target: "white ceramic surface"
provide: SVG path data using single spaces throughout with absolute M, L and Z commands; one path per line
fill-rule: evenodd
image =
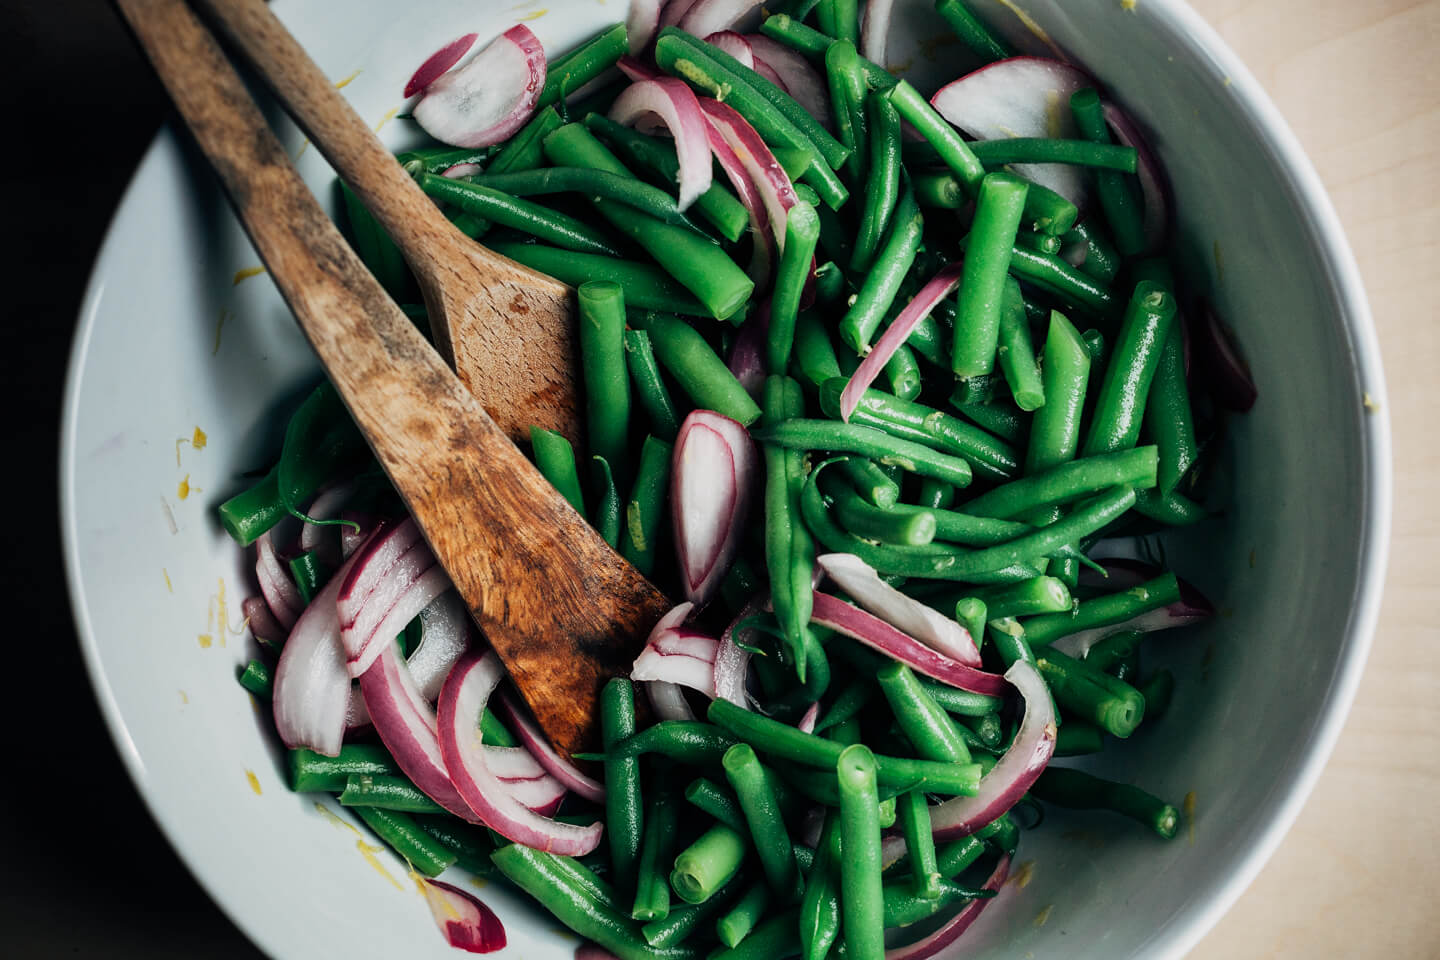
M 1258 85 L 1191 10 L 1170 0 L 1142 0 L 1130 11 L 1114 0 L 1030 0 L 1025 9 L 1113 90 L 1151 132 L 1174 180 L 1190 274 L 1208 288 L 1241 337 L 1262 392 L 1253 414 L 1233 421 L 1226 445 L 1235 494 L 1223 520 L 1170 547 L 1173 564 L 1214 598 L 1222 615 L 1206 627 L 1153 642 L 1151 662 L 1170 662 L 1181 680 L 1171 713 L 1157 728 L 1106 754 L 1100 769 L 1174 798 L 1196 791 L 1194 831 L 1168 845 L 1100 816 L 1060 815 L 1024 839 L 1020 859 L 1037 861 L 1032 883 L 993 906 L 965 941 L 968 957 L 1173 957 L 1185 952 L 1244 889 L 1289 826 L 1330 752 L 1358 680 L 1378 608 L 1390 511 L 1388 424 L 1362 400 L 1386 409 L 1378 353 L 1357 271 L 1317 177 Z M 258 260 L 184 137 L 166 129 L 138 171 L 104 246 L 83 309 L 68 389 L 60 465 L 68 571 L 85 658 L 115 741 L 157 821 L 210 895 L 263 950 L 285 960 L 326 956 L 452 958 L 398 860 L 380 851 L 381 874 L 357 849 L 363 836 L 317 811 L 315 798 L 288 792 L 267 717 L 235 686 L 235 670 L 252 652 L 239 626 L 238 602 L 254 590 L 245 563 L 213 519 L 213 507 L 278 445 L 277 417 L 315 377 L 315 363 L 267 277 L 235 278 Z M 380 124 L 414 65 L 442 42 L 469 29 L 493 35 L 523 16 L 554 52 L 624 15 L 621 0 L 314 2 L 276 1 L 277 10 L 365 115 Z M 480 892 L 505 920 L 514 958 L 567 957 L 577 941 L 493 885 Z M 903 63 L 943 27 L 923 0 L 900 0 L 892 62 Z M 920 78 L 949 78 L 961 69 L 956 46 L 929 44 L 912 59 Z M 330 170 L 284 122 L 280 125 L 305 177 L 328 201 Z M 397 149 L 413 134 L 393 119 L 380 132 Z M 184 442 L 198 425 L 209 439 L 202 450 Z

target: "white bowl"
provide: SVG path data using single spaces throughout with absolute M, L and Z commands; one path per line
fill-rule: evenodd
M 1133 11 L 1112 0 L 1030 0 L 1026 8 L 1055 40 L 1091 68 L 1148 129 L 1173 178 L 1190 277 L 1209 290 L 1249 354 L 1262 396 L 1251 415 L 1235 418 L 1226 439 L 1234 506 L 1170 553 L 1176 567 L 1214 598 L 1222 614 L 1207 626 L 1150 643 L 1156 660 L 1172 662 L 1180 682 L 1171 712 L 1158 727 L 1105 754 L 1098 768 L 1173 798 L 1196 792 L 1194 827 L 1169 844 L 1100 816 L 1054 814 L 1045 829 L 1024 836 L 1020 858 L 1037 862 L 1032 883 L 1005 896 L 962 942 L 968 957 L 1176 957 L 1193 945 L 1253 878 L 1293 820 L 1332 748 L 1360 676 L 1380 598 L 1390 510 L 1390 449 L 1379 354 L 1359 277 L 1335 215 L 1311 166 L 1253 78 L 1191 9 L 1170 0 L 1141 0 Z M 268 717 L 235 684 L 235 669 L 253 653 L 236 626 L 240 599 L 253 590 L 242 556 L 219 528 L 212 508 L 278 445 L 277 417 L 317 375 L 312 356 L 267 277 L 237 278 L 259 262 L 184 136 L 167 128 L 142 163 L 108 236 L 85 301 L 67 388 L 61 476 L 69 580 L 89 671 L 120 753 L 159 824 L 201 883 L 243 931 L 275 958 L 451 957 L 398 860 L 381 852 L 384 877 L 356 849 L 361 836 L 316 811 L 316 798 L 288 792 Z M 625 4 L 576 0 L 507 4 L 369 0 L 327 4 L 276 0 L 277 10 L 366 118 L 380 122 L 419 59 L 461 31 L 493 35 L 524 15 L 549 49 L 558 52 L 622 15 Z M 497 885 L 482 892 L 506 923 L 512 957 L 567 957 L 576 940 Z M 903 62 L 917 39 L 945 32 L 924 0 L 901 0 L 892 61 Z M 289 124 L 279 124 L 304 176 L 328 199 L 330 170 Z M 957 63 L 924 62 L 916 67 L 934 80 L 957 73 Z M 398 149 L 411 131 L 391 121 L 381 135 Z M 199 426 L 209 439 L 201 450 L 179 442 Z M 927 46 L 944 57 L 957 47 Z

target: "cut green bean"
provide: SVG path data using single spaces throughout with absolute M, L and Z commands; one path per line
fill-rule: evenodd
M 427 877 L 435 877 L 457 860 L 457 854 L 424 831 L 406 814 L 392 810 L 363 806 L 352 808 L 359 818 L 417 872 Z
M 744 858 L 748 845 L 743 834 L 723 824 L 715 824 L 675 858 L 670 880 L 673 891 L 688 903 L 701 903 L 708 899 L 737 873 Z
M 987 63 L 1008 58 L 1015 55 L 1007 42 L 990 31 L 988 27 L 970 11 L 962 0 L 936 0 L 935 9 L 946 21 L 955 33 L 980 60 Z
M 611 549 L 619 549 L 622 515 L 621 505 L 612 468 L 606 458 L 597 455 L 592 457 L 592 476 L 596 494 L 594 506 L 589 517 L 591 524 Z
M 800 893 L 791 844 L 769 776 L 750 745 L 742 743 L 727 750 L 722 762 L 728 780 L 735 791 L 763 872 L 771 891 L 782 900 L 790 900 Z
M 625 508 L 620 536 L 620 554 L 644 575 L 649 576 L 654 570 L 661 538 L 665 529 L 666 507 L 668 496 L 672 445 L 654 437 L 647 436 L 642 446 L 633 486 Z
M 881 878 L 881 839 L 877 807 L 877 761 L 868 748 L 859 744 L 843 748 L 836 758 L 836 772 L 839 784 L 841 845 L 840 878 L 842 927 L 848 960 L 882 960 L 884 953 L 883 894 Z
M 647 922 L 664 919 L 670 913 L 670 893 L 667 870 L 673 860 L 679 810 L 672 793 L 664 789 L 656 789 L 649 799 L 645 814 L 644 835 L 637 867 L 637 890 L 631 915 L 634 919 Z
M 1143 684 L 1139 688 L 1146 701 L 1146 719 L 1153 723 L 1159 719 L 1168 709 L 1173 698 L 1175 686 L 1175 678 L 1170 670 L 1166 669 L 1158 672 Z
M 1137 653 L 1145 634 L 1135 630 L 1127 630 L 1113 634 L 1092 644 L 1084 657 L 1085 662 L 1097 670 L 1114 674 L 1115 668 L 1131 658 Z
M 941 877 L 938 868 L 929 807 L 924 791 L 917 789 L 898 796 L 897 818 L 906 842 L 907 858 L 911 867 L 914 894 L 921 899 L 931 901 L 939 900 L 942 892 Z
M 485 173 L 492 176 L 529 170 L 540 166 L 543 162 L 543 139 L 564 124 L 555 108 L 548 106 L 537 111 L 531 119 L 501 150 L 485 168 Z
M 914 262 L 922 242 L 924 221 L 909 185 L 903 187 L 886 241 L 839 326 L 841 339 L 857 353 L 864 353 L 870 345 L 871 339 L 893 303 L 904 279 Z
M 537 102 L 537 109 L 564 99 L 607 70 L 629 51 L 626 26 L 622 23 L 610 27 L 566 54 L 553 60 L 546 71 L 546 81 Z
M 1042 381 L 1046 402 L 1036 413 L 1032 423 L 1025 464 L 1026 474 L 1034 474 L 1073 460 L 1078 445 L 1081 417 L 1092 358 L 1078 332 L 1063 314 L 1052 310 L 1043 355 Z
M 966 378 L 990 373 L 994 367 L 1008 270 L 1028 188 L 1027 182 L 1010 174 L 995 173 L 986 175 L 978 186 L 976 211 L 967 243 L 959 292 L 952 360 L 952 368 L 957 377 Z
M 344 789 L 348 778 L 352 775 L 401 776 L 401 770 L 384 747 L 364 744 L 345 744 L 336 757 L 325 756 L 305 748 L 298 748 L 288 752 L 289 786 L 294 792 L 321 792 L 336 793 Z
M 1010 401 L 1002 398 L 980 403 L 960 403 L 955 406 L 962 415 L 994 436 L 1018 446 L 1026 445 L 1031 431 L 1031 418 L 1026 416 Z
M 629 316 L 630 325 L 649 332 L 653 352 L 660 363 L 699 407 L 717 411 L 747 426 L 759 419 L 761 410 L 737 379 L 698 331 L 680 318 L 652 311 L 642 312 L 632 311 Z
M 771 306 L 767 345 L 768 370 L 782 372 L 788 367 L 795 336 L 798 313 L 803 291 L 809 279 L 821 223 L 812 205 L 801 201 L 794 204 L 786 214 L 785 241 L 771 296 Z
M 914 747 L 917 754 L 924 759 L 955 763 L 970 763 L 971 758 L 954 721 L 927 693 L 912 670 L 902 663 L 890 663 L 881 669 L 875 677 L 901 729 Z
M 1147 490 L 1155 485 L 1156 448 L 1148 446 L 1110 453 L 1103 453 L 1064 463 L 1000 486 L 969 501 L 963 508 L 965 512 L 980 517 L 1011 519 L 1042 507 L 1068 503 L 1114 486 L 1132 486 Z
M 668 720 L 659 722 L 607 748 L 607 761 L 616 758 L 635 758 L 647 753 L 656 753 L 694 765 L 707 765 L 718 764 L 725 751 L 736 744 L 736 738 L 714 724 L 697 721 Z
M 1071 718 L 1059 729 L 1055 746 L 1055 757 L 1064 757 L 1088 755 L 1100 752 L 1104 747 L 1103 733 L 1098 726 L 1078 719 Z M 1147 714 L 1150 709 L 1147 702 Z
M 818 314 L 811 311 L 803 311 L 798 315 L 794 343 L 794 359 L 799 372 L 812 387 L 818 388 L 827 380 L 841 375 L 833 344 Z
M 949 172 L 927 172 L 913 175 L 912 184 L 919 206 L 939 209 L 958 210 L 968 201 L 959 181 Z
M 935 540 L 936 522 L 934 514 L 925 509 L 910 511 L 876 507 L 866 501 L 839 475 L 832 480 L 828 475 L 822 489 L 831 498 L 836 517 L 844 528 L 855 536 L 884 543 L 915 546 L 927 544 Z
M 545 245 L 504 241 L 486 242 L 492 251 L 572 286 L 594 280 L 607 280 L 616 282 L 624 289 L 628 306 L 633 308 L 659 310 L 695 316 L 709 316 L 709 311 L 688 291 L 663 270 L 650 264 L 611 257 L 577 253 Z
M 914 352 L 905 344 L 900 344 L 882 369 L 880 379 L 883 389 L 901 400 L 908 401 L 918 397 L 922 388 L 922 379 Z
M 618 256 L 620 252 L 603 235 L 581 221 L 533 202 L 510 196 L 492 188 L 431 174 L 422 174 L 418 182 L 424 192 L 434 199 L 452 204 L 469 213 L 493 223 L 530 234 L 540 240 L 568 250 L 599 255 Z
M 531 425 L 530 433 L 535 463 L 540 472 L 563 497 L 579 512 L 584 516 L 585 508 L 573 448 L 568 439 L 558 433 Z
M 1102 169 L 1095 172 L 1095 186 L 1102 210 L 1114 236 L 1118 250 L 1124 256 L 1136 256 L 1147 246 L 1143 212 L 1134 181 L 1124 173 L 1114 170 Z M 1070 98 L 1070 108 L 1081 135 L 1096 145 L 1113 146 L 1111 135 L 1104 116 L 1098 91 L 1087 87 L 1072 94 Z
M 1137 442 L 1148 396 L 1176 311 L 1175 299 L 1161 285 L 1145 280 L 1138 283 L 1130 300 L 1119 335 L 1101 384 L 1097 404 L 1083 448 L 1084 455 L 1106 453 L 1131 447 Z
M 901 129 L 899 116 L 889 98 L 883 93 L 871 92 L 864 104 L 868 136 L 869 170 L 866 182 L 864 201 L 850 266 L 852 270 L 862 273 L 869 269 L 885 235 L 899 197 L 901 165 L 900 151 Z
M 969 142 L 968 146 L 981 162 L 988 165 L 1055 163 L 1089 167 L 1134 174 L 1137 168 L 1137 151 L 1132 147 L 1086 140 L 1027 138 L 1016 137 Z
M 667 223 L 693 226 L 672 197 L 662 189 L 637 179 L 604 170 L 575 167 L 546 167 L 503 174 L 484 174 L 473 178 L 472 183 L 515 197 L 539 196 L 560 193 L 577 193 L 590 197 L 602 197 L 637 209 Z
M 1071 809 L 1102 809 L 1112 811 L 1147 826 L 1163 839 L 1173 839 L 1180 821 L 1179 811 L 1173 806 L 1137 787 L 1105 780 L 1079 770 L 1053 767 L 1044 771 L 1031 788 L 1032 793 L 1042 801 Z
M 743 877 L 738 875 L 706 901 L 698 904 L 681 903 L 673 906 L 666 918 L 645 924 L 641 929 L 642 935 L 651 947 L 662 949 L 681 943 L 692 933 L 735 899 L 735 895 L 741 888 Z
M 905 80 L 900 80 L 889 92 L 889 97 L 902 118 L 910 123 L 920 135 L 935 147 L 942 161 L 971 193 L 978 191 L 986 174 L 983 166 L 957 131 L 937 113 L 927 100 Z
M 753 883 L 716 921 L 716 934 L 721 943 L 729 949 L 739 945 L 757 925 L 771 904 L 772 894 L 770 887 L 764 882 Z
M 661 441 L 673 442 L 678 433 L 681 418 L 657 365 L 648 334 L 645 330 L 625 330 L 624 338 L 627 365 L 634 388 L 634 395 L 646 412 L 651 428 L 651 433 Z
M 262 662 L 252 659 L 238 675 L 237 679 L 240 685 L 255 696 L 270 699 L 272 694 L 273 680 L 270 669 Z
M 813 594 L 812 578 L 815 554 L 813 542 L 801 521 L 799 498 L 805 475 L 804 452 L 769 444 L 762 444 L 766 472 L 765 489 L 765 556 L 771 587 L 772 606 L 799 678 L 803 683 L 807 676 L 807 651 L 814 641 L 809 628 Z M 804 402 L 799 384 L 785 376 L 771 376 L 764 382 L 765 424 L 779 424 L 803 414 Z
M 888 508 L 897 505 L 900 494 L 900 488 L 897 482 L 871 460 L 863 457 L 851 457 L 836 462 L 835 466 L 849 481 L 852 487 L 869 503 L 877 507 Z
M 608 756 L 604 768 L 606 792 L 606 833 L 616 885 L 622 889 L 632 888 L 635 881 L 643 829 L 643 814 L 638 756 L 625 757 L 613 754 L 616 744 L 635 735 L 635 704 L 632 684 L 627 678 L 618 677 L 610 679 L 601 690 L 600 707 L 602 743 Z
M 405 777 L 370 774 L 353 774 L 346 778 L 345 786 L 337 798 L 343 806 L 370 807 L 412 813 L 439 814 L 444 812 L 443 808 Z
M 1144 719 L 1145 699 L 1133 686 L 1050 648 L 1042 648 L 1036 655 L 1036 665 L 1049 686 L 1056 701 L 1060 706 L 1119 738 L 1128 738 Z
M 1024 304 L 1018 283 L 1012 277 L 1006 277 L 1002 294 L 997 361 L 1019 409 L 1028 412 L 1042 408 L 1046 401 L 1041 371 L 1036 360 Z
M 1053 577 L 1045 576 L 1013 584 L 987 588 L 976 588 L 973 596 L 986 602 L 989 618 L 1026 617 L 1048 613 L 1068 612 L 1072 607 L 1071 595 L 1065 584 Z
M 1084 247 L 1085 256 L 1077 268 L 1082 272 L 1095 278 L 1103 284 L 1109 285 L 1120 269 L 1120 257 L 1110 241 L 1095 223 L 1081 222 L 1075 224 L 1062 238 L 1066 248 L 1077 244 Z
M 808 874 L 800 908 L 799 923 L 802 960 L 823 960 L 838 937 L 841 925 L 839 894 L 839 839 L 838 812 L 827 809 L 812 870 Z
M 824 54 L 824 65 L 831 97 L 832 112 L 840 139 L 852 150 L 844 162 L 844 171 L 852 183 L 858 185 L 865 183 L 870 161 L 869 138 L 869 118 L 865 110 L 870 90 L 854 41 L 842 38 L 830 43 Z
M 1032 617 L 1026 621 L 1026 629 L 1033 643 L 1038 646 L 1048 645 L 1058 638 L 1079 631 L 1120 624 L 1140 614 L 1178 602 L 1182 596 L 1179 581 L 1173 573 L 1166 573 L 1134 588 L 1118 593 L 1092 598 L 1076 604 L 1073 612 Z
M 628 473 L 628 430 L 630 419 L 630 381 L 626 365 L 624 338 L 626 321 L 624 292 L 618 283 L 590 280 L 577 289 L 580 363 L 584 388 L 587 438 L 591 454 L 602 457 L 623 482 Z
M 754 434 L 757 440 L 796 450 L 823 450 L 858 454 L 872 459 L 883 465 L 892 465 L 921 476 L 928 476 L 962 488 L 969 485 L 972 475 L 969 461 L 948 455 L 914 442 L 897 438 L 874 428 L 828 420 L 798 418 L 762 428 Z
M 1019 279 L 1030 283 L 1068 303 L 1099 316 L 1107 316 L 1115 306 L 1115 298 L 1104 285 L 1073 267 L 1058 256 L 1044 254 L 1021 247 L 1012 249 L 1009 266 L 1010 272 Z

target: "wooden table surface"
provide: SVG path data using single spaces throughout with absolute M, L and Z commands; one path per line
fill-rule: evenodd
M 1368 669 L 1335 755 L 1296 825 L 1249 891 L 1191 955 L 1192 959 L 1440 958 L 1440 801 L 1440 631 L 1429 607 L 1440 549 L 1440 510 L 1437 506 L 1440 340 L 1434 315 L 1440 296 L 1440 159 L 1440 0 L 1193 0 L 1271 93 L 1313 159 L 1347 230 L 1368 287 L 1385 359 L 1395 451 L 1395 522 L 1385 603 Z M 30 133 L 31 151 L 14 144 L 4 157 L 9 229 L 3 239 L 11 349 L 0 353 L 0 380 L 15 389 L 15 409 L 27 412 L 12 439 L 16 450 L 53 451 L 65 349 L 101 229 L 163 112 L 163 100 L 108 6 L 92 0 L 10 0 L 0 59 L 16 78 L 0 86 L 13 131 Z M 30 683 L 5 698 L 8 767 L 43 785 L 44 803 L 15 790 L 0 791 L 0 951 L 6 957 L 256 958 L 256 952 L 195 886 L 146 816 L 82 687 L 67 694 L 53 682 Z M 29 676 L 80 684 L 78 655 L 65 616 L 50 470 L 42 469 L 14 542 L 31 546 L 0 553 L 4 583 L 26 587 L 6 598 L 13 624 L 23 625 Z M 76 159 L 47 154 L 46 145 L 83 144 L 90 164 L 60 188 L 54 164 Z M 129 111 L 94 110 L 99 101 L 130 104 Z M 46 737 L 31 732 L 42 710 Z

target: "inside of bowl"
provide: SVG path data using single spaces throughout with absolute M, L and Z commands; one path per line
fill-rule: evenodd
M 1012 885 L 956 950 L 970 957 L 1111 957 L 1180 950 L 1202 932 L 1256 852 L 1273 844 L 1299 799 L 1295 790 L 1352 663 L 1351 624 L 1367 516 L 1364 407 L 1336 276 L 1298 182 L 1265 130 L 1267 123 L 1174 4 L 1143 0 L 1130 10 L 1112 0 L 1021 0 L 1057 46 L 1090 69 L 1142 125 L 1168 168 L 1176 196 L 1182 271 L 1236 330 L 1261 389 L 1253 413 L 1231 419 L 1223 441 L 1231 495 L 1223 515 L 1166 543 L 1171 564 L 1213 599 L 1221 614 L 1211 624 L 1147 641 L 1147 663 L 1171 665 L 1180 683 L 1164 722 L 1107 751 L 1093 768 L 1176 801 L 1193 793 L 1194 817 L 1170 844 L 1108 815 L 1057 812 L 1023 839 L 1018 860 L 1035 862 L 1027 886 Z M 275 449 L 280 416 L 319 375 L 308 348 L 200 163 L 178 137 L 166 133 L 141 170 L 110 236 L 88 300 L 72 380 L 63 482 L 73 589 L 91 666 L 118 743 L 161 825 L 208 890 L 252 938 L 275 957 L 374 956 L 449 957 L 402 866 L 329 805 L 289 793 L 264 705 L 250 703 L 233 678 L 250 654 L 237 607 L 253 583 L 239 552 L 216 525 L 213 508 Z M 463 31 L 494 35 L 523 15 L 550 49 L 562 50 L 622 15 L 624 6 L 584 0 L 514 7 L 413 0 L 402 10 L 377 0 L 334 8 L 279 2 L 276 9 L 396 150 L 418 138 L 401 119 L 399 92 L 417 59 Z M 933 86 L 969 67 L 927 1 L 900 0 L 890 58 Z M 501 913 L 517 957 L 568 957 L 577 941 L 495 885 L 481 893 Z M 324 161 L 282 120 L 302 174 L 329 201 L 331 177 Z M 1008 5 L 985 0 L 987 16 L 1015 18 Z

